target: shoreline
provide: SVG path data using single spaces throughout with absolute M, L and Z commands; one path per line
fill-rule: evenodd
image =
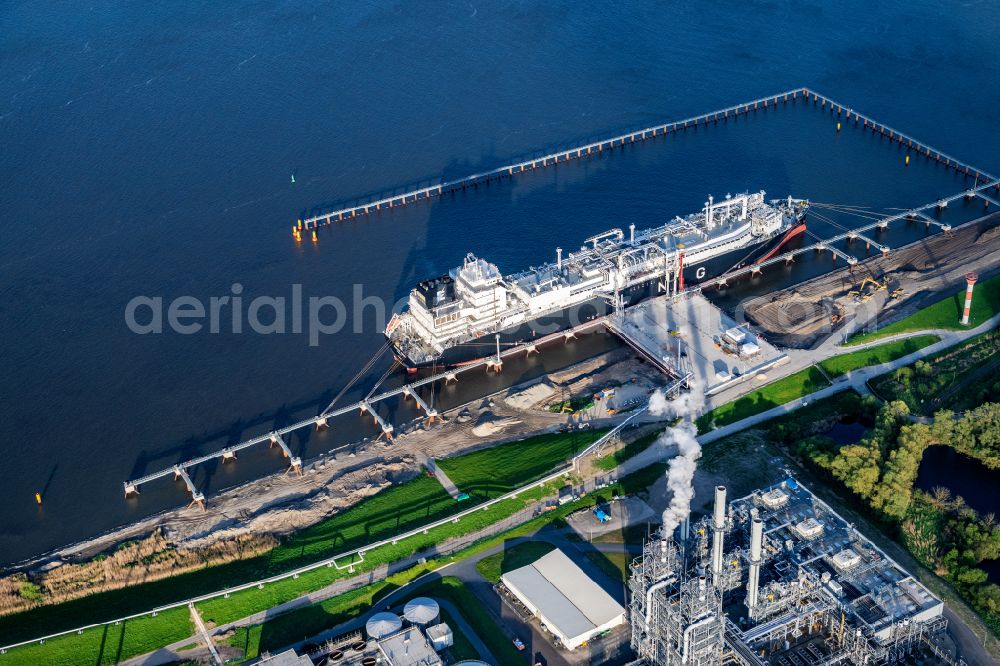
M 602 380 L 602 375 L 636 375 L 649 385 L 655 384 L 656 372 L 621 348 L 581 360 L 539 379 L 533 379 L 463 403 L 442 414 L 440 422 L 429 428 L 418 419 L 399 426 L 399 435 L 392 445 L 372 440 L 352 443 L 304 462 L 302 477 L 277 472 L 224 490 L 210 497 L 205 510 L 190 506 L 166 510 L 134 522 L 0 568 L 0 576 L 7 577 L 16 574 L 40 575 L 68 564 L 82 564 L 132 541 L 146 539 L 160 531 L 168 544 L 179 549 L 200 550 L 227 539 L 249 535 L 280 538 L 330 518 L 394 484 L 419 476 L 427 458 L 452 456 L 585 423 L 597 424 L 605 421 L 548 412 L 539 406 L 559 389 L 573 393 Z

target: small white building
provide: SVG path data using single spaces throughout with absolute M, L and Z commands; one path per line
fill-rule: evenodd
M 556 549 L 531 564 L 504 574 L 501 579 L 505 587 L 556 636 L 568 650 L 572 650 L 595 635 L 625 622 L 625 609 L 595 582 L 590 578 L 561 550 Z
M 454 639 L 452 630 L 447 623 L 440 623 L 426 628 L 426 635 L 432 646 L 436 651 L 440 651 L 453 645 Z

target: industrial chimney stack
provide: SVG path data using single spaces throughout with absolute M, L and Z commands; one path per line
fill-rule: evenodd
M 763 521 L 758 517 L 754 517 L 751 526 L 751 537 L 749 557 L 750 558 L 746 602 L 746 606 L 751 613 L 757 604 L 762 547 L 763 535 Z
M 713 519 L 713 534 L 711 567 L 714 583 L 717 587 L 721 585 L 721 578 L 723 558 L 723 546 L 726 515 L 726 487 L 721 485 L 715 487 L 715 499 Z

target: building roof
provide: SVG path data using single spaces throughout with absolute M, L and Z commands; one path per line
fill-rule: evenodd
M 422 625 L 431 622 L 437 618 L 440 612 L 438 603 L 433 599 L 426 597 L 418 597 L 407 602 L 404 608 L 404 616 L 410 623 Z
M 290 649 L 274 655 L 261 661 L 262 664 L 267 664 L 267 666 L 312 666 L 312 660 L 306 655 L 298 655 L 294 650 Z
M 503 583 L 533 605 L 556 633 L 570 639 L 584 635 L 624 614 L 626 610 L 587 575 L 561 550 L 556 549 L 531 564 L 502 575 Z
M 415 627 L 409 627 L 379 641 L 379 646 L 391 666 L 439 666 L 442 662 L 422 631 Z

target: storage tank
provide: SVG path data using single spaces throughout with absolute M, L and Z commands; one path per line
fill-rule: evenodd
M 371 616 L 366 625 L 366 632 L 369 637 L 377 640 L 402 630 L 402 620 L 395 614 L 388 612 L 380 612 Z
M 439 616 L 439 605 L 434 599 L 427 597 L 417 597 L 406 603 L 403 614 L 406 620 L 413 624 L 421 626 L 427 625 L 433 623 Z

